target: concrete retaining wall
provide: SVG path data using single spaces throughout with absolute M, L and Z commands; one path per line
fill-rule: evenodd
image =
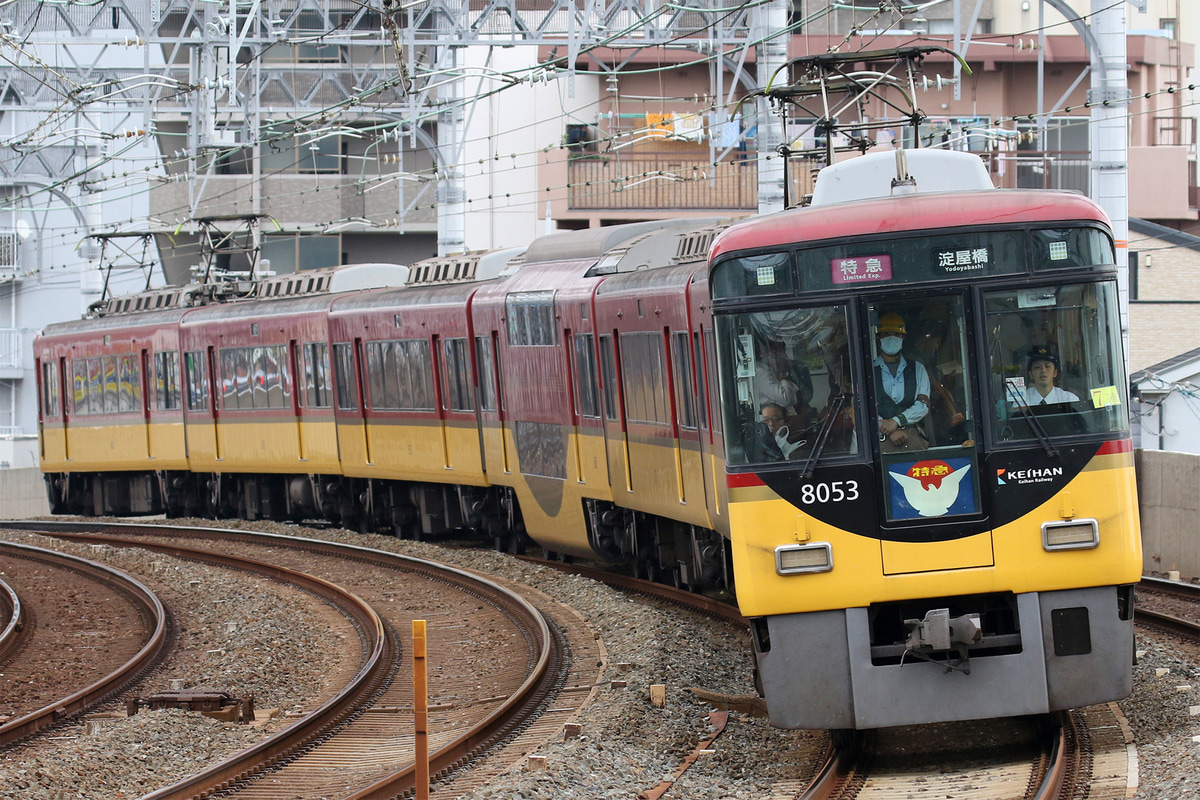
M 1184 578 L 1200 578 L 1200 455 L 1177 452 L 1136 450 L 1135 454 L 1145 570 L 1159 572 L 1178 570 Z
M 0 519 L 18 519 L 50 515 L 49 506 L 41 471 L 36 468 L 17 468 L 13 469 L 0 469 Z

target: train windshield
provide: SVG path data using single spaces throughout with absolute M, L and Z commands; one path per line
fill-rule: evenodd
M 1061 435 L 1122 432 L 1128 429 L 1128 401 L 1114 283 L 1106 282 L 993 291 L 984 295 L 988 343 L 990 410 L 998 441 L 1017 441 Z
M 858 451 L 853 424 L 853 398 L 858 387 L 853 386 L 846 331 L 847 307 L 840 304 L 811 308 L 764 311 L 716 317 L 720 338 L 732 349 L 728 352 L 730 380 L 725 386 L 726 458 L 728 464 L 767 463 L 787 460 L 801 461 L 811 456 L 820 440 L 822 458 Z

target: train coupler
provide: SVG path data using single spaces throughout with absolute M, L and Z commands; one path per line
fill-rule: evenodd
M 970 666 L 967 646 L 982 640 L 982 631 L 979 614 L 973 613 L 951 618 L 948 609 L 930 609 L 922 620 L 906 619 L 904 624 L 908 632 L 905 644 L 906 652 L 919 659 L 941 664 L 949 671 L 958 670 L 970 675 Z M 934 659 L 931 654 L 947 652 L 957 650 L 958 658 L 953 661 Z

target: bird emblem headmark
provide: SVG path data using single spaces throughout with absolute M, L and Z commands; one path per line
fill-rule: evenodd
M 920 516 L 928 517 L 944 515 L 959 497 L 960 483 L 967 474 L 970 468 L 969 462 L 956 470 L 944 461 L 938 460 L 927 460 L 914 463 L 905 475 L 898 472 L 889 472 L 890 476 L 903 488 L 905 499 Z

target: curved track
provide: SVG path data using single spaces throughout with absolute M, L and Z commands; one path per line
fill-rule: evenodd
M 111 673 L 87 686 L 42 708 L 0 725 L 0 746 L 10 745 L 88 710 L 128 686 L 153 665 L 161 655 L 168 641 L 168 621 L 166 612 L 158 598 L 144 585 L 124 573 L 82 558 L 23 544 L 5 542 L 0 544 L 6 554 L 28 560 L 51 565 L 105 585 L 126 599 L 150 624 L 151 634 L 134 656 Z M 5 629 L 15 628 L 15 623 Z
M 486 717 L 430 753 L 430 774 L 435 780 L 450 774 L 536 717 L 562 682 L 566 671 L 561 641 L 536 608 L 516 594 L 493 583 L 460 570 L 401 555 L 366 548 L 297 537 L 218 529 L 87 523 L 9 524 L 4 527 L 46 531 L 59 538 L 118 546 L 133 546 L 241 568 L 234 557 L 208 549 L 186 548 L 161 542 L 161 537 L 175 535 L 212 545 L 230 541 L 263 543 L 275 548 L 301 549 L 367 564 L 383 564 L 448 584 L 496 606 L 519 625 L 535 654 L 523 684 Z M 148 800 L 204 796 L 217 791 L 232 797 L 243 791 L 256 796 L 254 777 L 271 769 L 271 793 L 285 792 L 286 796 L 305 796 L 302 786 L 290 787 L 285 767 L 327 740 L 354 715 L 362 712 L 395 669 L 400 650 L 376 614 L 364 602 L 357 625 L 369 634 L 371 656 L 360 671 L 362 677 L 316 712 L 267 740 L 200 774 L 146 796 Z M 415 789 L 417 767 L 411 762 L 346 796 L 357 798 L 392 797 Z M 287 570 L 291 583 L 301 578 L 322 583 L 325 594 L 336 586 Z M 120 538 L 95 532 L 122 533 Z

